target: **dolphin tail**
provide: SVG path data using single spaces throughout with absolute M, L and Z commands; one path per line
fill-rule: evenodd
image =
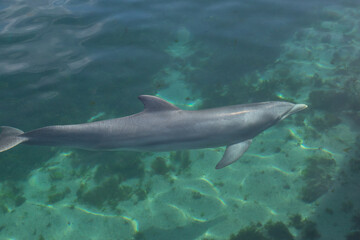
M 5 126 L 1 126 L 0 141 L 0 152 L 6 151 L 7 150 L 27 140 L 27 138 L 19 136 L 24 133 L 24 132 L 18 129 L 11 127 Z

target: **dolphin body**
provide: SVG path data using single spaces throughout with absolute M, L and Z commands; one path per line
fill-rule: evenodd
M 182 110 L 170 103 L 158 97 L 147 95 L 142 95 L 138 97 L 144 105 L 144 110 L 139 113 L 125 117 L 74 125 L 57 125 L 40 128 L 25 133 L 19 129 L 3 126 L 0 136 L 0 153 L 22 143 L 35 145 L 64 146 L 95 150 L 121 150 L 144 151 L 170 151 L 188 149 L 210 148 L 224 146 L 228 146 L 220 162 L 216 166 L 217 170 L 234 162 L 244 154 L 251 144 L 253 138 L 268 128 L 290 115 L 306 108 L 306 104 L 297 104 L 276 101 L 237 105 L 193 111 Z

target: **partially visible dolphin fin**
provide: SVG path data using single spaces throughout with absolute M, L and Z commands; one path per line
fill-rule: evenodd
M 155 96 L 145 95 L 141 95 L 137 98 L 144 104 L 144 111 L 155 111 L 174 110 L 180 110 L 179 108 L 168 102 L 162 99 Z
M 218 164 L 216 165 L 216 169 L 220 169 L 227 166 L 231 164 L 237 160 L 247 151 L 251 144 L 252 140 L 253 139 L 250 139 L 245 141 L 227 146 L 226 150 L 222 158 Z
M 1 130 L 0 137 L 0 152 L 6 151 L 7 150 L 27 140 L 27 138 L 18 136 L 24 133 L 24 132 L 18 129 L 10 127 L 5 126 L 1 126 L 2 132 Z

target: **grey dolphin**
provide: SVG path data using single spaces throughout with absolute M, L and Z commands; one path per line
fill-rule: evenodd
M 295 104 L 287 102 L 266 102 L 229 106 L 217 108 L 193 111 L 182 110 L 170 103 L 158 97 L 146 95 L 142 95 L 138 97 L 144 105 L 144 110 L 136 114 L 120 118 L 81 124 L 48 126 L 25 133 L 19 129 L 3 126 L 0 136 L 0 152 L 7 150 L 21 143 L 36 145 L 63 146 L 96 150 L 121 150 L 144 151 L 171 151 L 175 150 L 207 148 L 227 146 L 224 156 L 216 166 L 217 170 L 234 162 L 244 154 L 251 144 L 252 139 L 260 133 L 290 115 L 306 108 L 306 104 Z

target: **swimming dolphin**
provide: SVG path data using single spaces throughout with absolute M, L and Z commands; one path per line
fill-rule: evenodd
M 253 138 L 263 131 L 290 115 L 306 108 L 306 104 L 295 104 L 287 102 L 266 102 L 229 106 L 217 108 L 193 111 L 182 110 L 170 103 L 156 96 L 142 95 L 138 97 L 144 105 L 144 110 L 136 114 L 120 118 L 81 124 L 48 126 L 24 133 L 20 130 L 12 127 L 2 126 L 2 131 L 0 135 L 0 152 L 7 150 L 21 143 L 36 145 L 61 146 L 66 146 L 85 149 L 102 150 L 162 151 L 170 151 L 186 149 L 194 149 L 227 146 L 225 153 L 220 162 L 216 166 L 217 170 L 234 162 L 244 154 L 251 144 Z

